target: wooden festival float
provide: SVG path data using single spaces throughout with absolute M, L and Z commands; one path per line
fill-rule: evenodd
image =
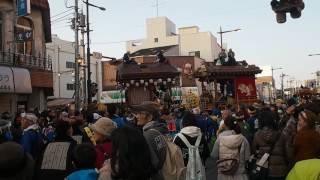
M 212 62 L 207 62 L 203 63 L 201 67 L 197 69 L 195 73 L 195 77 L 198 78 L 201 83 L 202 89 L 201 102 L 202 108 L 207 109 L 212 108 L 213 105 L 225 105 L 229 104 L 233 105 L 242 104 L 251 104 L 257 101 L 257 94 L 255 82 L 255 75 L 261 73 L 262 71 L 260 68 L 254 65 L 248 65 L 246 61 L 236 61 L 234 57 L 234 52 L 230 49 L 227 56 L 224 50 L 219 54 L 219 58 Z

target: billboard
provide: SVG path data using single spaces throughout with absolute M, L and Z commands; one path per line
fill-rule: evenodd
M 105 104 L 120 103 L 124 103 L 126 102 L 125 97 L 125 91 L 115 90 L 113 91 L 103 91 L 101 94 L 100 98 L 100 102 Z
M 31 9 L 30 0 L 17 0 L 17 8 L 18 16 L 26 16 L 30 14 L 31 14 Z

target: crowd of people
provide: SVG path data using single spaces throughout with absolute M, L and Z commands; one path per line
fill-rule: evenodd
M 106 110 L 94 110 L 90 112 L 78 112 L 69 108 L 55 109 L 39 112 L 35 109 L 27 112 L 19 113 L 11 122 L 9 113 L 3 113 L 0 123 L 0 180 L 51 180 L 65 179 L 70 180 L 202 180 L 210 179 L 229 180 L 256 180 L 260 179 L 281 180 L 320 179 L 320 101 L 316 99 L 306 101 L 295 99 L 290 99 L 284 103 L 271 104 L 255 103 L 251 105 L 233 105 L 216 106 L 212 109 L 203 110 L 199 108 L 187 109 L 178 106 L 168 110 L 155 102 L 144 102 L 139 105 L 133 105 L 124 110 L 122 106 L 108 105 Z M 207 177 L 206 172 L 213 169 L 216 177 Z M 206 162 L 210 159 L 216 163 L 213 167 Z

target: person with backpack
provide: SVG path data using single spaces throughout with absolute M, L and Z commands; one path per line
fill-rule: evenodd
M 248 142 L 245 137 L 241 133 L 241 129 L 237 122 L 236 118 L 229 116 L 224 119 L 224 123 L 225 129 L 222 133 L 220 133 L 214 146 L 211 155 L 211 157 L 217 161 L 218 174 L 217 179 L 222 180 L 248 180 L 248 177 L 245 166 L 250 157 L 250 146 Z
M 72 155 L 74 148 L 77 144 L 75 140 L 72 138 L 73 130 L 72 126 L 69 122 L 60 120 L 55 123 L 55 136 L 54 141 L 48 144 L 45 149 L 42 157 L 38 166 L 36 174 L 36 179 L 41 180 L 45 179 L 46 180 L 63 180 L 66 176 L 72 172 L 74 168 L 72 162 Z
M 112 131 L 116 129 L 117 128 L 117 124 L 110 119 L 105 117 L 101 117 L 103 118 L 98 119 L 95 123 L 89 126 L 93 133 L 92 132 L 95 142 L 97 143 L 95 147 L 97 156 L 96 162 L 96 166 L 99 170 L 102 167 L 104 162 L 111 157 L 112 151 L 112 145 L 110 136 L 111 136 Z
M 258 117 L 259 121 L 259 129 L 254 136 L 252 147 L 252 151 L 257 160 L 256 159 L 256 164 L 260 167 L 258 167 L 255 164 L 251 172 L 252 179 L 266 179 L 270 180 L 277 179 L 284 179 L 288 172 L 289 168 L 288 161 L 292 158 L 288 157 L 290 153 L 287 153 L 289 149 L 285 145 L 286 138 L 282 134 L 282 133 L 277 130 L 277 126 L 274 115 L 271 110 L 265 110 L 260 113 Z M 259 168 L 263 170 L 257 171 L 258 168 Z
M 186 140 L 187 139 L 188 143 L 194 146 L 198 146 L 201 159 L 202 160 L 202 164 L 205 164 L 206 160 L 210 155 L 209 149 L 204 136 L 201 131 L 201 130 L 197 125 L 196 116 L 190 112 L 186 112 L 182 119 L 182 128 L 179 134 L 175 137 L 173 142 L 178 146 L 181 148 L 185 165 L 187 166 L 189 159 L 189 148 L 185 142 L 181 139 L 181 136 L 184 136 Z M 195 144 L 198 138 L 199 139 L 200 139 L 198 145 Z
M 151 156 L 148 145 L 145 138 L 141 132 L 135 129 L 126 127 L 114 130 L 111 135 L 112 143 L 112 154 L 109 161 L 106 162 L 102 169 L 100 169 L 100 174 L 99 179 L 104 180 L 114 180 L 118 179 L 125 180 L 150 180 L 152 172 Z
M 26 152 L 30 154 L 36 161 L 43 150 L 44 144 L 42 137 L 41 130 L 38 124 L 38 119 L 35 114 L 29 113 L 24 113 L 20 116 L 22 117 L 21 122 L 21 128 L 23 129 L 23 133 L 21 139 L 21 144 L 25 151 Z
M 184 116 L 182 120 L 182 128 L 180 133 L 175 137 L 174 142 L 177 145 L 181 148 L 183 155 L 184 163 L 186 166 L 186 180 L 206 180 L 206 175 L 204 165 L 206 160 L 209 156 L 209 149 L 203 134 L 201 132 L 200 128 L 197 127 L 197 123 L 194 114 L 187 112 Z

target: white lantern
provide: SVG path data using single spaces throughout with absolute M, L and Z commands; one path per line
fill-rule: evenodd
M 149 79 L 149 83 L 153 83 L 153 79 Z
M 145 86 L 148 86 L 148 82 L 145 82 Z
M 158 86 L 156 85 L 158 84 L 155 80 L 154 85 L 154 86 Z
M 137 82 L 135 83 L 136 87 L 139 87 L 139 83 Z
M 163 81 L 163 85 L 166 85 L 168 83 L 165 81 Z
M 130 83 L 133 85 L 135 81 L 134 80 L 130 80 Z
M 207 82 L 204 82 L 204 86 L 207 87 L 208 86 Z
M 162 81 L 161 77 L 159 80 L 158 78 L 158 82 L 161 83 Z
M 176 82 L 174 79 L 172 82 L 173 86 Z
M 140 81 L 141 84 L 144 84 L 144 80 L 142 78 Z
M 171 78 L 167 78 L 167 82 L 171 82 Z
M 126 87 L 130 87 L 130 83 L 126 83 Z

